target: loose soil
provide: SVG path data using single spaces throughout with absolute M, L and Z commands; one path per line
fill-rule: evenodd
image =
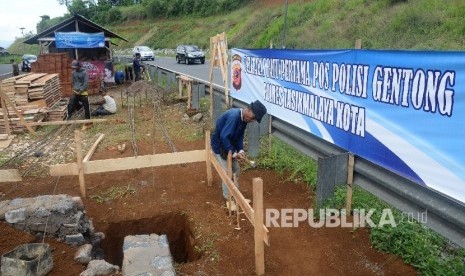
M 207 186 L 205 162 L 179 165 L 86 175 L 87 198 L 83 199 L 87 214 L 92 219 L 95 229 L 106 234 L 103 247 L 107 261 L 120 265 L 122 256 L 122 239 L 124 235 L 156 233 L 167 234 L 176 265 L 178 275 L 254 275 L 254 237 L 252 225 L 242 215 L 241 229 L 236 231 L 236 216 L 229 217 L 222 197 L 219 176 L 214 172 L 213 186 Z M 370 246 L 369 229 L 329 228 L 312 228 L 305 222 L 294 228 L 270 228 L 270 247 L 265 246 L 266 275 L 416 275 L 416 271 L 396 256 L 380 252 Z M 312 208 L 314 197 L 305 184 L 286 181 L 286 175 L 280 175 L 270 170 L 250 168 L 241 172 L 240 189 L 246 198 L 252 199 L 252 179 L 259 176 L 264 180 L 264 208 Z M 0 183 L 1 200 L 52 194 L 66 194 L 79 197 L 78 177 L 52 177 L 44 175 L 25 178 L 21 183 Z M 210 125 L 181 120 L 186 105 L 178 104 L 163 107 L 163 121 L 178 152 L 205 148 L 204 138 L 193 135 L 186 136 L 183 131 L 200 132 Z M 159 129 L 152 130 L 143 124 L 153 125 L 153 106 L 147 105 L 136 108 L 138 147 L 138 155 L 171 152 L 172 148 L 164 140 Z M 72 260 L 76 249 L 52 238 L 45 238 L 53 250 L 54 267 L 49 275 L 79 275 L 86 267 Z M 2 221 L 0 225 L 0 255 L 5 253 L 20 244 L 39 241 L 36 236 L 14 229 Z M 116 135 L 108 135 L 90 160 L 100 160 L 133 156 L 130 137 L 125 137 L 127 146 L 125 152 L 120 153 L 116 146 L 124 141 L 114 141 Z M 105 200 L 102 194 L 116 187 L 126 191 L 119 196 Z M 127 122 L 127 109 L 119 107 L 118 113 L 108 118 L 121 118 L 120 122 Z M 95 133 L 88 129 L 85 139 L 89 148 L 95 139 Z M 106 131 L 117 124 L 108 124 L 104 127 L 93 126 L 99 130 Z M 115 98 L 119 95 L 120 91 L 113 91 Z

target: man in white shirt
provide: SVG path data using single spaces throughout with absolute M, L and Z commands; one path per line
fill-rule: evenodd
M 100 104 L 100 105 L 96 110 L 92 112 L 92 116 L 101 116 L 115 114 L 117 108 L 115 100 L 110 96 L 108 94 L 106 91 L 100 91 L 100 94 L 103 98 L 104 99 L 95 103 L 96 104 Z

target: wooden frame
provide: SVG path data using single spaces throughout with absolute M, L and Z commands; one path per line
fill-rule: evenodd
M 210 116 L 213 116 L 213 67 L 219 67 L 221 71 L 225 90 L 225 100 L 227 107 L 231 107 L 231 103 L 229 97 L 228 72 L 228 46 L 226 34 L 225 32 L 216 35 L 210 38 L 210 51 L 211 55 L 210 60 L 210 112 Z
M 179 87 L 179 91 L 178 98 L 181 99 L 185 97 L 184 95 L 183 97 L 183 88 L 185 84 L 187 91 L 187 100 L 188 100 L 187 104 L 187 108 L 191 108 L 192 106 L 191 101 L 192 103 L 192 85 L 193 79 L 183 75 L 179 75 L 178 77 L 177 75 Z
M 229 195 L 233 196 L 238 206 L 236 212 L 242 209 L 246 217 L 254 228 L 255 252 L 256 274 L 261 276 L 265 273 L 264 250 L 264 243 L 269 246 L 269 231 L 263 223 L 263 181 L 259 178 L 253 179 L 253 200 L 254 204 L 253 209 L 248 202 L 236 186 L 237 178 L 232 173 L 231 165 L 228 165 L 228 171 L 224 170 L 216 158 L 211 150 L 210 141 L 210 133 L 208 130 L 205 135 L 205 150 L 197 150 L 181 152 L 159 154 L 103 160 L 89 161 L 99 142 L 103 139 L 103 135 L 100 136 L 91 148 L 86 156 L 82 159 L 81 148 L 81 135 L 79 131 L 75 131 L 76 139 L 77 162 L 50 166 L 50 176 L 79 175 L 79 179 L 81 191 L 81 195 L 85 198 L 85 183 L 84 178 L 85 174 L 99 173 L 132 169 L 147 168 L 152 167 L 200 162 L 205 162 L 206 166 L 208 186 L 212 185 L 212 165 L 216 170 L 221 179 L 227 186 L 229 191 Z M 240 228 L 239 219 L 239 214 L 237 214 L 237 224 Z M 229 153 L 229 159 L 231 164 L 231 153 Z

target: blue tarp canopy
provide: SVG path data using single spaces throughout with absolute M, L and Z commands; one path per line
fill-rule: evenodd
M 105 37 L 103 32 L 93 33 L 71 32 L 55 32 L 55 40 L 56 48 L 101 48 L 105 47 Z

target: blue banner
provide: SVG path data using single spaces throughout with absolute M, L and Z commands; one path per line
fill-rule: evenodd
M 55 40 L 56 48 L 101 48 L 105 47 L 105 37 L 103 32 L 95 33 L 70 32 L 69 32 L 55 32 Z
M 421 185 L 425 185 L 465 203 L 465 52 L 402 51 L 340 50 L 256 50 L 232 49 L 230 96 L 249 103 L 258 99 L 264 103 L 270 114 L 411 180 Z

